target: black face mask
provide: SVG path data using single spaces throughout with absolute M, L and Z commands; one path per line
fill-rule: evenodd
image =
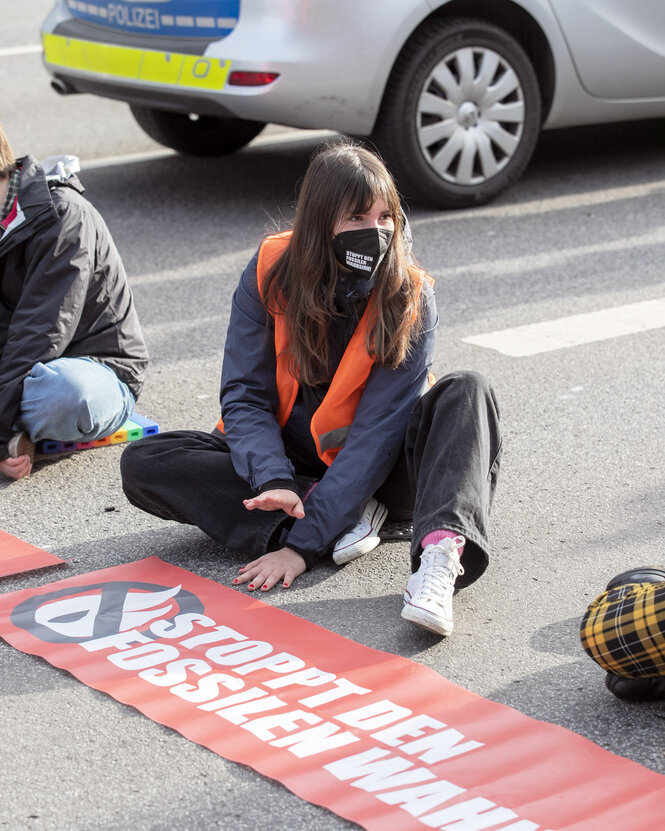
M 368 228 L 344 231 L 336 235 L 333 239 L 333 248 L 340 263 L 360 277 L 371 282 L 388 249 L 393 236 L 393 231 L 387 229 Z

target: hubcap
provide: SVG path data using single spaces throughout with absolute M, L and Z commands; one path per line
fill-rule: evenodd
M 459 186 L 473 186 L 482 184 L 502 171 L 508 164 L 518 149 L 523 132 L 526 112 L 523 90 L 516 72 L 502 56 L 488 47 L 467 47 L 451 53 L 436 65 L 423 85 L 417 108 L 417 136 L 424 157 L 436 174 L 445 180 Z
M 460 125 L 466 129 L 474 127 L 478 124 L 479 116 L 479 112 L 477 106 L 472 101 L 465 101 L 458 109 L 457 117 Z

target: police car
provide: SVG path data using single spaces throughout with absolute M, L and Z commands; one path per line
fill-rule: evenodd
M 208 155 L 232 153 L 250 142 L 268 122 L 303 128 L 324 128 L 371 139 L 384 155 L 404 195 L 438 207 L 464 207 L 489 201 L 518 178 L 531 158 L 540 129 L 665 116 L 665 19 L 661 0 L 406 0 L 58 0 L 43 25 L 44 59 L 55 89 L 62 94 L 85 92 L 127 101 L 138 123 L 154 139 L 185 154 Z

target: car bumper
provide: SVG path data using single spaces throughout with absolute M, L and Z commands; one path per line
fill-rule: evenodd
M 339 13 L 338 3 L 307 4 L 302 0 L 256 0 L 242 3 L 238 23 L 228 36 L 216 40 L 161 38 L 150 36 L 125 35 L 73 18 L 63 1 L 46 20 L 42 33 L 45 67 L 61 83 L 61 92 L 86 92 L 162 109 L 229 116 L 306 128 L 326 128 L 348 133 L 369 134 L 373 127 L 390 67 L 387 56 L 397 50 L 377 48 L 406 36 L 413 26 L 413 14 L 418 14 L 419 0 L 411 7 L 412 15 L 405 16 L 402 0 L 369 0 L 382 8 L 377 31 L 370 39 L 366 30 L 339 32 L 345 15 Z M 279 78 L 264 87 L 233 86 L 227 82 L 233 70 L 278 73 Z M 339 54 L 339 42 L 347 43 L 344 55 Z M 341 5 L 351 5 L 354 0 L 340 0 Z

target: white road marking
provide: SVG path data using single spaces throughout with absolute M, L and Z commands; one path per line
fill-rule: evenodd
M 594 312 L 546 321 L 464 338 L 463 342 L 497 351 L 512 357 L 523 357 L 637 333 L 665 327 L 665 298 L 661 298 L 624 305 Z
M 100 168 L 110 167 L 140 162 L 156 160 L 170 157 L 176 155 L 175 151 L 165 148 L 164 149 L 149 151 L 120 155 L 107 156 L 80 162 L 81 170 L 92 170 Z
M 328 130 L 313 130 L 293 129 L 277 133 L 261 135 L 251 142 L 250 147 L 277 145 L 285 143 L 298 142 L 303 142 L 315 140 L 323 140 L 336 137 L 341 134 Z
M 41 44 L 31 44 L 31 45 L 8 47 L 0 48 L 0 58 L 40 53 L 42 52 L 42 48 Z
M 602 189 L 567 195 L 534 200 L 524 203 L 485 207 L 445 212 L 409 220 L 411 226 L 416 227 L 437 223 L 442 223 L 460 220 L 476 220 L 486 218 L 514 218 L 604 204 L 625 200 L 642 198 L 660 193 L 665 190 L 665 180 L 658 180 L 644 184 Z
M 665 225 L 647 233 L 588 245 L 541 252 L 517 257 L 495 259 L 440 269 L 427 269 L 434 278 L 443 278 L 476 275 L 484 275 L 490 277 L 531 272 L 568 264 L 579 258 L 665 244 Z
M 317 141 L 332 137 L 338 134 L 327 130 L 288 130 L 282 132 L 260 136 L 251 142 L 249 148 L 276 146 L 283 144 Z M 176 152 L 167 148 L 130 154 L 102 157 L 81 162 L 81 170 L 88 170 L 167 158 L 176 155 Z

